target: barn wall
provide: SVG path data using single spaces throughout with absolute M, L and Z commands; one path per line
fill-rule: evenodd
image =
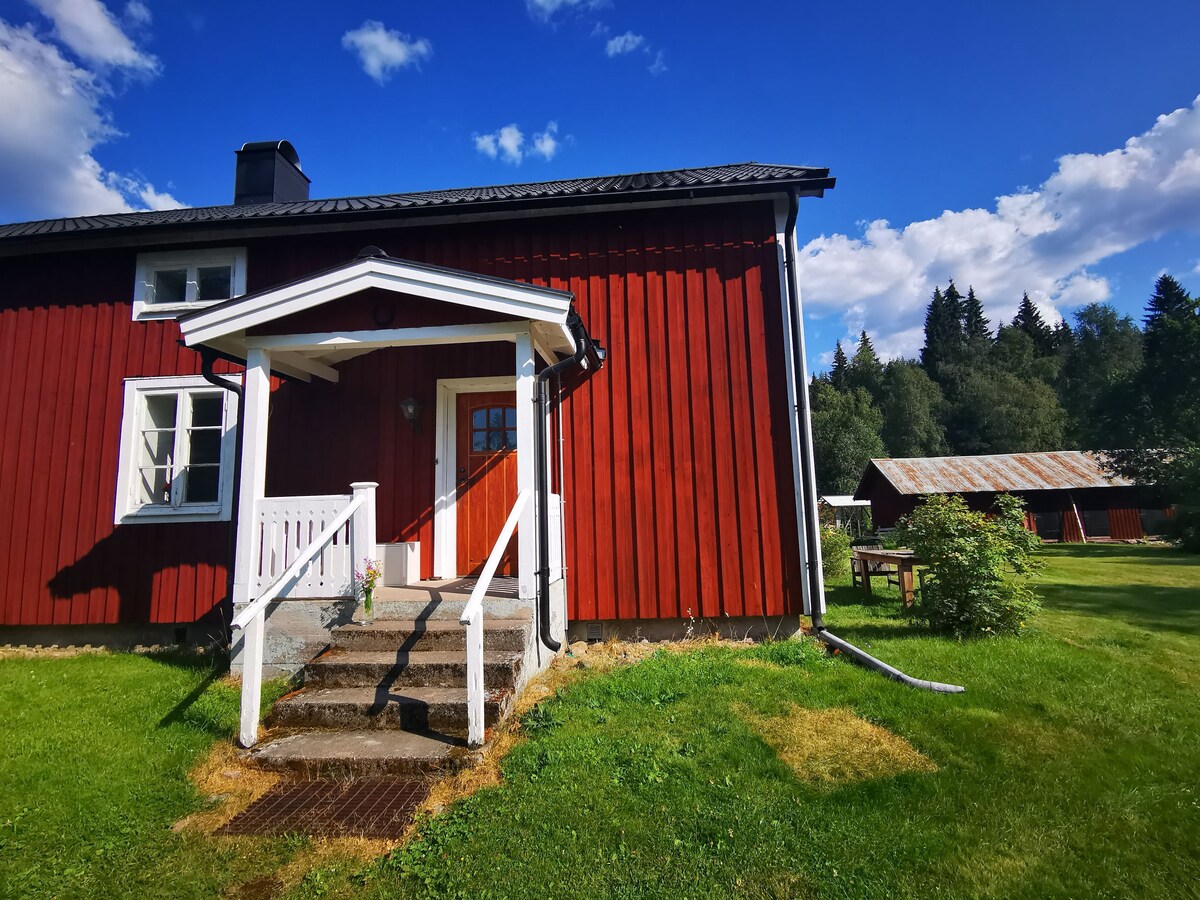
M 348 260 L 370 243 L 396 256 L 571 290 L 589 330 L 611 350 L 607 368 L 572 391 L 563 407 L 569 613 L 573 620 L 798 613 L 800 588 L 773 210 L 769 202 L 691 208 L 217 242 L 248 247 L 248 290 L 254 292 Z M 223 593 L 227 530 L 223 525 L 144 524 L 112 527 L 123 377 L 197 372 L 198 357 L 179 347 L 176 325 L 130 322 L 135 250 L 0 260 L 0 372 L 0 428 L 17 437 L 0 448 L 0 514 L 4 624 L 190 621 L 206 613 Z M 273 395 L 268 489 L 272 494 L 338 491 L 363 476 L 380 480 L 381 540 L 430 535 L 429 486 L 420 482 L 433 449 L 433 379 L 510 371 L 510 344 L 494 358 L 479 351 L 386 351 L 347 364 L 340 386 L 285 383 Z M 382 385 L 393 385 L 392 396 L 429 390 L 426 428 L 417 435 L 400 419 Z M 318 410 L 338 427 L 312 428 Z
M 0 261 L 0 508 L 0 625 L 39 625 L 191 622 L 205 615 L 225 593 L 228 527 L 225 523 L 113 525 L 124 377 L 198 373 L 199 356 L 179 346 L 179 330 L 173 322 L 132 323 L 134 252 L 112 251 Z

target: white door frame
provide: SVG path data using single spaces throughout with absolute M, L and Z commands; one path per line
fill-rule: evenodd
M 436 455 L 434 511 L 434 559 L 433 574 L 435 579 L 451 579 L 457 577 L 457 539 L 456 516 L 457 488 L 456 470 L 457 436 L 457 398 L 459 394 L 498 391 L 516 391 L 516 374 L 510 375 L 439 379 L 437 383 L 435 426 L 435 451 Z

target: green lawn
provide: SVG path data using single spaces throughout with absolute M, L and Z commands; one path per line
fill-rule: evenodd
M 967 694 L 951 696 L 914 691 L 796 642 L 737 651 L 713 646 L 686 654 L 662 653 L 639 665 L 585 678 L 526 718 L 527 739 L 504 761 L 505 780 L 424 823 L 419 840 L 370 865 L 345 861 L 313 871 L 288 896 L 672 897 L 1195 896 L 1200 879 L 1200 559 L 1157 547 L 1049 547 L 1041 587 L 1048 605 L 1021 637 L 962 643 L 922 635 L 902 622 L 895 597 L 866 598 L 843 584 L 831 590 L 829 622 L 835 632 L 916 676 L 965 684 Z M 268 873 L 288 856 L 289 842 L 210 840 L 169 831 L 171 822 L 203 805 L 183 776 L 198 752 L 232 732 L 236 698 L 195 663 L 114 656 L 0 663 L 0 751 L 6 763 L 0 787 L 0 891 L 51 896 L 220 896 L 229 886 Z M 937 768 L 851 782 L 817 783 L 796 777 L 747 720 L 784 714 L 792 703 L 815 709 L 842 707 L 905 738 Z
M 86 654 L 70 658 L 0 658 L 0 897 L 210 897 L 287 857 L 285 842 L 217 843 L 194 834 L 171 832 L 171 825 L 184 816 L 205 806 L 186 776 L 189 769 L 215 740 L 231 738 L 237 722 L 238 693 L 221 681 L 212 661 L 193 655 Z M 274 701 L 280 686 L 270 685 L 267 699 Z

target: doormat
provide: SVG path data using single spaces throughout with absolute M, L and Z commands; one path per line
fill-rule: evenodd
M 216 832 L 228 835 L 278 835 L 293 833 L 316 837 L 399 838 L 411 822 L 416 809 L 428 797 L 429 785 L 420 781 L 380 778 L 345 781 L 325 780 L 304 780 L 278 784 Z

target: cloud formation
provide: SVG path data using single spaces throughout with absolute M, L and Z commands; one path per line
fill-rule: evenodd
M 580 9 L 594 9 L 605 5 L 606 0 L 526 0 L 526 7 L 530 16 L 536 20 L 544 22 L 548 21 L 557 13 L 564 10 Z
M 0 18 L 0 109 L 5 110 L 4 128 L 0 128 L 0 219 L 6 221 L 122 212 L 182 206 L 179 201 L 138 177 L 105 170 L 94 156 L 96 146 L 120 136 L 105 105 L 112 92 L 105 76 L 111 72 L 126 72 L 148 77 L 158 70 L 157 60 L 141 51 L 115 23 L 105 7 L 94 0 L 38 1 L 55 26 L 54 39 L 41 37 L 32 25 L 16 27 Z M 64 48 L 94 67 L 89 69 L 67 58 Z
M 889 355 L 912 354 L 919 348 L 924 311 L 934 287 L 954 277 L 962 290 L 972 283 L 994 320 L 1009 320 L 1025 290 L 1051 318 L 1082 303 L 1106 300 L 1112 294 L 1107 280 L 1088 270 L 1096 263 L 1174 230 L 1200 231 L 1200 100 L 1198 96 L 1192 105 L 1159 117 L 1151 128 L 1108 153 L 1062 155 L 1054 173 L 1037 188 L 998 197 L 994 209 L 947 210 L 937 217 L 898 228 L 883 219 L 867 223 L 860 236 L 824 235 L 809 242 L 800 253 L 805 304 L 812 313 L 840 313 L 849 337 L 865 326 L 871 330 L 877 348 Z
M 500 159 L 507 163 L 518 165 L 527 157 L 536 156 L 548 161 L 552 159 L 558 151 L 560 144 L 557 134 L 559 129 L 556 121 L 549 121 L 544 131 L 534 134 L 527 145 L 525 136 L 516 123 L 510 123 L 493 132 L 474 134 L 472 138 L 476 151 L 492 159 Z
M 107 8 L 97 0 L 31 0 L 32 4 L 54 23 L 56 37 L 85 62 L 153 74 L 159 72 L 159 64 L 156 58 L 139 50 L 122 30 Z
M 431 43 L 425 38 L 413 39 L 408 35 L 386 28 L 383 23 L 375 20 L 367 20 L 357 29 L 346 32 L 342 38 L 342 45 L 346 49 L 357 54 L 364 71 L 380 85 L 384 84 L 395 70 L 415 66 L 432 57 L 433 49 Z
M 611 38 L 607 41 L 605 51 L 607 56 L 612 57 L 632 52 L 640 47 L 645 41 L 644 36 L 636 34 L 631 31 L 627 31 L 623 34 Z

